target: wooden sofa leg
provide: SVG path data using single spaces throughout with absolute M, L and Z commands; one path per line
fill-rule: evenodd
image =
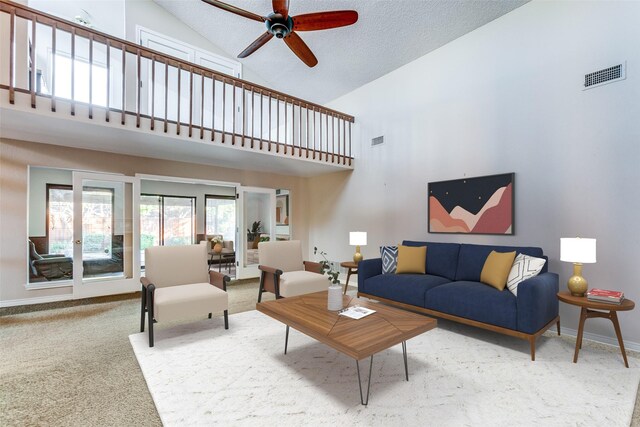
M 557 323 L 557 331 L 559 337 L 561 334 L 560 319 L 561 318 L 558 318 Z
M 212 313 L 209 313 L 208 316 L 209 319 L 212 319 Z
M 533 336 L 529 338 L 530 344 L 531 360 L 534 361 L 535 361 L 535 343 L 536 339 L 535 336 Z

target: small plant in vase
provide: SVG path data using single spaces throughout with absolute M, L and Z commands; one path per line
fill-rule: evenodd
M 339 271 L 334 271 L 331 264 L 326 257 L 327 253 L 323 251 L 319 251 L 317 247 L 314 247 L 314 255 L 320 254 L 324 260 L 319 261 L 322 270 L 322 274 L 327 274 L 329 280 L 332 286 L 341 284 L 338 278 L 339 274 Z

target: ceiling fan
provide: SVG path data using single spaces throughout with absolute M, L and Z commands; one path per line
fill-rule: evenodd
M 309 67 L 317 66 L 318 60 L 296 31 L 312 31 L 336 28 L 353 24 L 358 20 L 358 13 L 352 10 L 330 11 L 312 13 L 293 16 L 289 16 L 289 0 L 272 0 L 273 12 L 265 17 L 216 0 L 201 0 L 205 3 L 252 20 L 263 22 L 266 24 L 267 31 L 257 39 L 238 55 L 238 58 L 246 58 L 274 37 L 284 40 L 288 47 Z

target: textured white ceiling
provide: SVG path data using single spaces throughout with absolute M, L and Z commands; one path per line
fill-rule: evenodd
M 298 33 L 318 58 L 318 66 L 309 69 L 289 49 L 282 40 L 273 39 L 247 58 L 240 60 L 243 65 L 257 74 L 274 89 L 317 103 L 324 104 L 424 55 L 528 2 L 528 0 L 316 0 L 290 0 L 290 15 L 329 10 L 355 9 L 359 15 L 359 21 L 351 26 L 328 30 Z M 232 14 L 206 4 L 199 0 L 153 0 L 234 58 L 266 30 L 264 24 Z M 223 0 L 228 3 L 264 16 L 272 12 L 271 0 Z

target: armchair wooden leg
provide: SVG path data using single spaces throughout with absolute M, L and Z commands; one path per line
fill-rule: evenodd
M 531 359 L 533 361 L 535 361 L 535 348 L 536 340 L 535 336 L 531 336 L 529 339 L 530 343 L 530 347 Z
M 561 334 L 561 329 L 560 322 L 560 318 L 558 318 L 557 325 L 557 332 L 560 337 Z
M 209 313 L 208 316 L 209 319 L 213 318 L 212 317 L 212 313 Z
M 141 315 L 140 328 L 140 332 L 144 332 L 145 317 L 146 309 L 147 292 L 146 288 L 142 285 L 141 296 Z
M 258 302 L 260 304 L 263 291 L 264 281 L 264 277 L 265 273 L 263 272 L 261 272 L 260 280 L 259 285 L 259 289 Z
M 224 317 L 225 329 L 229 330 L 228 317 L 228 310 L 225 310 L 224 313 Z
M 148 309 L 147 307 L 148 318 L 149 340 L 149 347 L 154 347 L 154 333 L 153 329 L 154 317 L 154 292 L 155 286 L 150 284 L 147 290 L 148 294 L 147 297 L 147 301 Z

